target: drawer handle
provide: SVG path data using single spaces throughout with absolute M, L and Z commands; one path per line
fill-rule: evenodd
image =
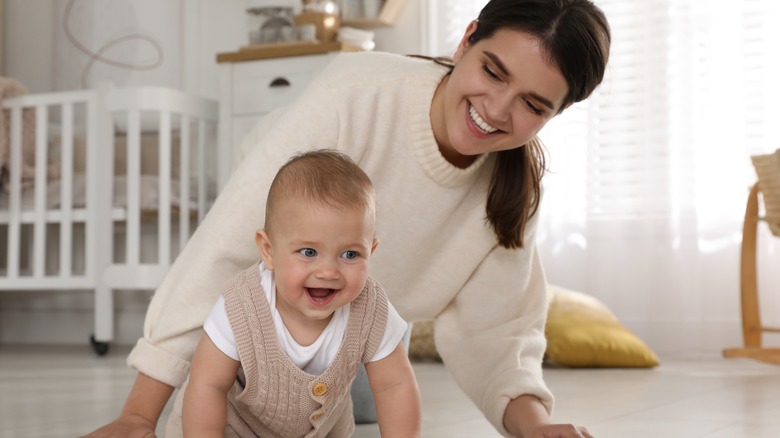
M 270 87 L 285 87 L 290 86 L 290 82 L 287 79 L 280 77 L 275 79 L 270 83 Z

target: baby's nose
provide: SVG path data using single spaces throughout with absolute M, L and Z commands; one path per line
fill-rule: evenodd
M 340 278 L 339 277 L 338 265 L 334 262 L 324 260 L 319 263 L 318 268 L 315 275 L 319 279 L 332 280 Z

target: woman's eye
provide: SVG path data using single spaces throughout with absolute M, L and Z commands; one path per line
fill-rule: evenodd
M 358 252 L 350 250 L 346 251 L 344 251 L 341 256 L 347 259 L 354 259 L 358 257 L 359 256 Z
M 483 64 L 482 67 L 483 69 L 486 73 L 491 79 L 498 80 L 500 79 L 496 73 L 486 64 Z
M 531 102 L 527 100 L 526 99 L 526 104 L 530 111 L 531 110 L 534 114 L 538 115 L 542 115 L 543 113 L 544 112 L 537 107 Z
M 299 251 L 300 254 L 306 257 L 314 257 L 317 255 L 317 251 L 311 248 L 304 248 L 300 250 Z

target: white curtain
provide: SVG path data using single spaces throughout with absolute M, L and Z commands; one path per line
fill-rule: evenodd
M 741 342 L 739 324 L 739 255 L 744 208 L 749 186 L 756 180 L 749 155 L 771 152 L 780 147 L 780 4 L 774 0 L 596 0 L 610 21 L 613 39 L 611 58 L 604 84 L 587 101 L 577 104 L 549 123 L 541 133 L 550 159 L 538 241 L 550 282 L 591 294 L 605 301 L 629 327 L 660 351 L 715 351 Z M 773 239 L 761 223 L 759 235 L 759 282 L 764 323 L 780 325 L 780 239 Z M 440 6 L 438 18 L 450 11 L 468 10 L 470 15 L 448 20 L 466 24 L 486 1 L 429 0 Z M 460 37 L 442 34 L 431 42 L 432 55 Z

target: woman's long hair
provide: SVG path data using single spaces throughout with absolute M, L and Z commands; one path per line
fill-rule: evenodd
M 608 60 L 611 37 L 608 23 L 602 11 L 589 0 L 492 0 L 483 8 L 478 17 L 476 29 L 467 42 L 472 45 L 485 38 L 489 38 L 500 29 L 510 29 L 526 32 L 539 39 L 543 51 L 550 63 L 558 68 L 568 84 L 569 90 L 559 113 L 569 105 L 586 99 L 602 81 Z M 541 179 L 546 169 L 546 159 L 541 142 L 537 137 L 518 148 L 498 152 L 486 204 L 486 218 L 493 229 L 501 246 L 508 248 L 523 248 L 523 239 L 527 222 L 538 210 L 541 197 Z

